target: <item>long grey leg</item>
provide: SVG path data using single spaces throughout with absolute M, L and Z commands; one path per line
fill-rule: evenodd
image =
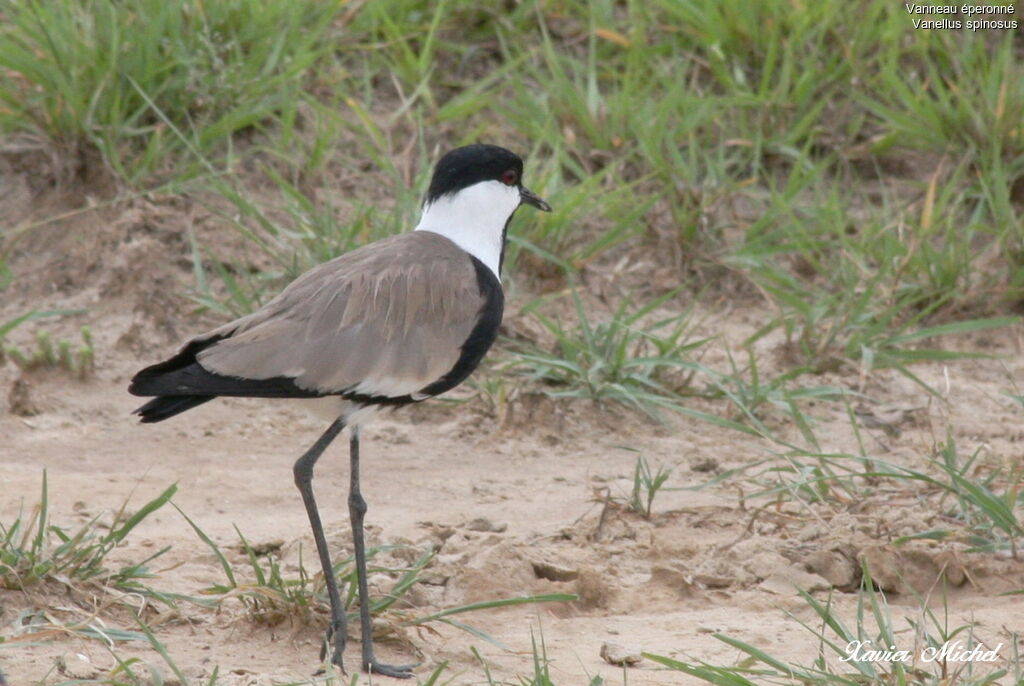
M 351 431 L 350 450 L 350 489 L 348 501 L 355 557 L 359 597 L 362 646 L 362 668 L 367 671 L 397 678 L 411 678 L 414 665 L 394 666 L 378 663 L 374 657 L 372 638 L 372 624 L 370 614 L 370 603 L 367 585 L 366 558 L 363 530 L 363 523 L 367 505 L 361 494 L 359 483 L 359 441 L 358 426 L 353 426 Z
M 322 660 L 326 650 L 326 643 L 333 634 L 335 648 L 330 661 L 344 672 L 343 657 L 346 639 L 346 613 L 341 600 L 328 549 L 312 488 L 312 482 L 314 467 L 318 459 L 329 445 L 345 427 L 344 419 L 340 418 L 334 421 L 310 449 L 295 462 L 293 469 L 295 483 L 301 494 L 313 533 L 327 588 L 331 606 L 331 622 L 321 656 Z

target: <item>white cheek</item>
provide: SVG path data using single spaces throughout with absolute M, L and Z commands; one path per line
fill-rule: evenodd
M 428 230 L 445 236 L 486 265 L 495 275 L 499 275 L 500 256 L 503 243 L 503 232 L 508 220 L 522 202 L 518 187 L 506 185 L 498 181 L 485 181 L 466 188 L 453 195 L 445 196 L 425 207 L 423 216 L 416 230 Z

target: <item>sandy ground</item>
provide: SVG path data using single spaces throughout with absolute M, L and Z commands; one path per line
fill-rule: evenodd
M 828 503 L 747 499 L 760 486 L 743 476 L 703 490 L 665 490 L 657 495 L 650 521 L 624 508 L 638 451 L 650 464 L 674 468 L 667 487 L 690 488 L 769 455 L 765 442 L 694 419 L 676 417 L 663 427 L 615 406 L 556 402 L 525 392 L 507 411 L 493 413 L 482 403 L 435 402 L 383 417 L 365 431 L 362 445 L 370 543 L 438 547 L 438 555 L 400 609 L 409 618 L 468 603 L 542 593 L 576 592 L 578 601 L 485 610 L 458 617 L 505 646 L 440 623 L 402 628 L 394 612 L 381 624 L 380 656 L 394 662 L 420 661 L 420 679 L 445 660 L 450 684 L 487 683 L 482 659 L 497 682 L 532 673 L 532 641 L 544 640 L 555 684 L 584 684 L 598 674 L 609 684 L 640 686 L 697 683 L 646 660 L 627 668 L 608 664 L 599 654 L 605 641 L 678 659 L 732 665 L 743 655 L 713 636 L 717 631 L 806 665 L 818 654 L 818 637 L 799 624 L 820 625 L 792 583 L 832 600 L 839 615 L 854 623 L 860 560 L 867 558 L 887 592 L 894 623 L 909 647 L 926 598 L 951 627 L 974 621 L 976 636 L 1011 660 L 1010 632 L 1024 630 L 1024 596 L 1000 594 L 1024 588 L 1024 563 L 999 555 L 971 553 L 958 541 L 892 543 L 899 536 L 947 526 L 949 501 L 906 487 L 883 486 L 859 503 L 838 492 Z M 291 480 L 291 464 L 325 427 L 298 404 L 222 399 L 160 425 L 141 426 L 128 414 L 140 403 L 124 391 L 132 372 L 171 353 L 179 341 L 215 320 L 189 315 L 187 245 L 173 217 L 189 212 L 173 206 L 139 204 L 105 214 L 88 213 L 44 227 L 17 245 L 14 283 L 0 307 L 0 323 L 32 308 L 87 307 L 86 315 L 44 325 L 68 338 L 85 322 L 94 327 L 97 372 L 85 382 L 53 369 L 23 373 L 7 362 L 0 374 L 0 476 L 0 523 L 35 505 L 46 469 L 52 522 L 73 529 L 97 515 L 105 522 L 123 501 L 131 511 L 177 483 L 174 502 L 222 548 L 241 575 L 248 568 L 235 527 L 254 545 L 275 548 L 285 576 L 297 578 L 299 559 L 311 572 L 317 568 L 304 510 Z M 1019 328 L 959 342 L 1000 357 L 916 369 L 945 396 L 937 401 L 894 372 L 878 372 L 865 383 L 853 372 L 815 381 L 861 389 L 877 402 L 875 420 L 861 426 L 871 454 L 921 470 L 950 426 L 962 456 L 980 450 L 979 468 L 1024 465 L 1024 413 L 1004 392 L 1024 380 Z M 182 603 L 175 612 L 150 601 L 142 613 L 185 676 L 199 684 L 217 669 L 222 684 L 264 684 L 310 680 L 326 616 L 320 607 L 309 622 L 256 623 L 237 599 L 228 598 L 217 611 Z M 128 608 L 142 601 L 55 584 L 0 593 L 0 665 L 12 686 L 101 677 L 116 665 L 104 643 L 68 633 L 42 636 L 22 627 L 34 610 L 58 625 L 89 621 L 135 631 Z M 154 588 L 194 595 L 225 578 L 215 558 L 180 514 L 168 505 L 147 519 L 111 555 L 111 567 L 171 548 L 151 564 Z M 320 463 L 315 482 L 331 545 L 340 557 L 349 551 L 346 446 L 339 440 Z M 820 402 L 810 408 L 826 451 L 856 449 L 844 403 Z M 733 345 L 755 326 L 763 308 L 751 302 L 703 324 Z M 175 682 L 162 658 L 146 645 L 128 642 L 114 647 L 118 657 L 136 656 Z M 388 589 L 392 577 L 378 572 L 371 580 L 377 593 Z M 694 400 L 694 407 L 727 415 L 727 407 Z M 22 327 L 12 339 L 28 346 L 34 328 Z M 380 560 L 400 565 L 410 554 L 398 551 Z M 352 639 L 346 657 L 355 666 L 359 643 Z M 766 362 L 779 341 L 764 341 Z

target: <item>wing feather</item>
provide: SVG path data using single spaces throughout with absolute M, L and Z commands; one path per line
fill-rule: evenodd
M 461 349 L 481 316 L 484 303 L 471 257 L 449 240 L 435 233 L 420 231 L 392 237 L 341 256 L 302 275 L 260 311 L 194 339 L 224 338 L 201 350 L 195 357 L 203 368 L 216 374 L 251 379 L 292 378 L 298 388 L 325 393 L 357 392 L 361 394 L 395 396 L 415 393 L 445 375 L 458 361 Z

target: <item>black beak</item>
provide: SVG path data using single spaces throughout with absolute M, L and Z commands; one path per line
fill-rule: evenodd
M 544 200 L 527 188 L 521 186 L 520 189 L 521 201 L 526 204 L 533 206 L 543 211 L 548 212 L 552 211 L 551 206 Z

